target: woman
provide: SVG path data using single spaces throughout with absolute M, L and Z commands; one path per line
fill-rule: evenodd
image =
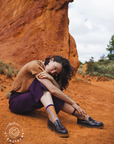
M 9 107 L 12 112 L 19 114 L 26 114 L 40 108 L 44 106 L 46 108 L 48 115 L 48 127 L 62 137 L 68 137 L 68 132 L 66 128 L 61 124 L 57 115 L 60 110 L 61 110 L 74 116 L 78 118 L 77 120 L 77 124 L 83 125 L 89 127 L 103 127 L 103 123 L 102 122 L 98 122 L 94 120 L 86 114 L 86 112 L 81 108 L 71 99 L 62 92 L 62 90 L 67 88 L 66 87 L 68 86 L 69 82 L 68 82 L 74 74 L 74 67 L 71 66 L 69 61 L 67 59 L 60 56 L 53 56 L 45 59 L 45 62 L 35 60 L 28 63 L 24 66 L 22 68 L 19 72 L 12 85 L 11 90 L 11 94 L 9 102 Z

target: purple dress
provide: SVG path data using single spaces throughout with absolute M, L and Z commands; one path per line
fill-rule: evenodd
M 35 78 L 29 87 L 29 91 L 25 93 L 12 92 L 9 100 L 9 108 L 13 113 L 20 114 L 27 114 L 35 110 L 35 109 L 39 109 L 43 107 L 43 105 L 40 100 L 41 96 L 42 98 L 43 93 L 43 89 L 47 91 L 49 90 L 41 83 Z M 52 96 L 52 97 L 54 104 L 56 112 L 56 113 L 60 113 L 59 112 L 63 106 L 64 105 L 64 101 L 61 100 L 54 96 Z

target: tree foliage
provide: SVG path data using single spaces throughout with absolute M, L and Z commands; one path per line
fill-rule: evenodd
M 92 56 L 91 59 L 87 62 L 85 63 L 87 63 L 86 74 L 92 73 L 94 70 L 94 58 Z
M 109 53 L 107 56 L 109 59 L 110 60 L 114 60 L 114 35 L 112 35 L 111 40 L 110 40 L 108 45 L 107 46 L 106 50 L 110 52 Z
M 98 76 L 99 78 L 102 77 L 107 77 L 113 79 L 114 79 L 114 65 L 113 60 L 111 60 L 105 59 L 105 58 L 104 54 L 101 58 L 101 61 L 97 62 L 94 62 L 94 58 L 92 56 L 91 58 L 87 63 L 86 61 L 87 66 L 86 67 L 86 74 L 89 74 L 91 76 Z M 80 73 L 83 74 L 83 71 Z

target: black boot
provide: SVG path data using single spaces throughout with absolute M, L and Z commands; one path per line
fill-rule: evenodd
M 50 130 L 51 128 L 51 130 L 56 132 L 56 134 L 57 134 L 61 137 L 68 137 L 69 135 L 67 129 L 63 126 L 59 120 L 60 119 L 56 119 L 54 122 L 54 125 L 48 118 L 48 125 L 47 125 Z
M 95 120 L 90 117 L 88 117 L 88 121 L 86 120 L 77 119 L 77 124 L 81 125 L 92 128 L 100 128 L 104 126 L 102 122 L 95 121 Z

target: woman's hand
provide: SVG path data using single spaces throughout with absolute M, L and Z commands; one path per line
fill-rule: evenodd
M 40 66 L 38 66 L 40 70 L 41 69 L 43 72 L 40 73 L 36 75 L 36 78 L 41 79 L 47 79 L 51 81 L 59 90 L 60 88 L 60 86 L 59 85 L 50 74 L 49 74 Z
M 53 77 L 45 71 L 42 72 L 36 75 L 39 79 L 47 79 L 51 81 L 53 81 Z
M 79 114 L 84 116 L 87 115 L 86 112 L 75 103 L 71 105 L 77 110 Z
M 40 79 L 45 79 L 45 78 L 51 81 L 53 80 L 53 77 L 46 72 L 41 66 L 38 66 L 40 70 L 41 69 L 43 72 L 40 73 L 35 76 L 38 77 Z

